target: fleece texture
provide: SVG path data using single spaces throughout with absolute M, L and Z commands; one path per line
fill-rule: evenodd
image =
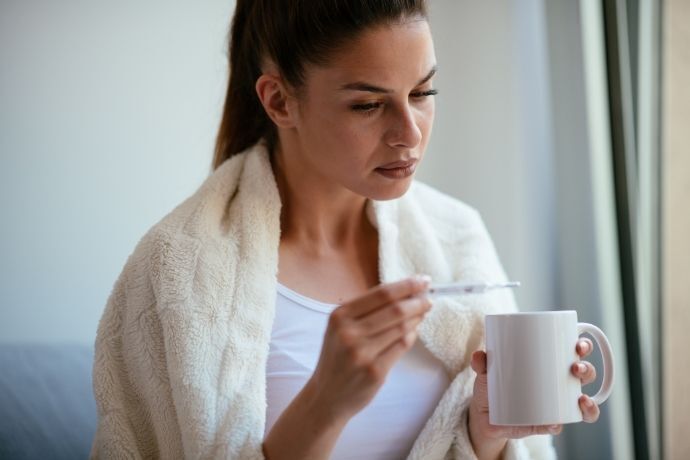
M 98 408 L 98 426 L 92 449 L 91 458 L 174 458 L 261 459 L 266 409 L 266 363 L 275 308 L 280 234 L 280 200 L 266 147 L 261 143 L 225 161 L 192 195 L 147 232 L 128 259 L 112 291 L 99 324 L 95 348 L 94 390 Z M 438 283 L 468 280 L 500 281 L 506 279 L 494 246 L 478 213 L 472 208 L 421 183 L 414 181 L 407 193 L 397 200 L 367 202 L 367 216 L 378 229 L 380 281 L 391 282 L 418 273 L 428 274 Z M 483 318 L 486 313 L 517 310 L 512 293 L 505 290 L 482 295 L 437 299 L 419 327 L 419 338 L 444 365 L 453 381 L 414 444 L 408 459 L 476 459 L 467 433 L 467 410 L 475 376 L 469 365 L 472 352 L 483 347 Z M 505 454 L 507 460 L 556 458 L 549 435 L 509 441 Z

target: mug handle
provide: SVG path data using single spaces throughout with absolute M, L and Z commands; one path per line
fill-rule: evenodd
M 594 338 L 597 343 L 603 359 L 603 376 L 601 388 L 592 398 L 597 405 L 600 405 L 608 399 L 612 390 L 614 374 L 613 359 L 613 353 L 609 342 L 606 336 L 600 328 L 588 323 L 578 323 L 578 335 L 585 333 L 589 334 Z

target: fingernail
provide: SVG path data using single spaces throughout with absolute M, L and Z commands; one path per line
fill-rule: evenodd
M 586 341 L 581 341 L 579 344 L 581 352 L 583 352 L 583 353 L 588 351 L 589 345 Z
M 553 434 L 556 434 L 558 431 L 558 425 L 553 425 L 549 427 L 549 431 Z
M 579 365 L 578 363 L 578 372 L 583 373 L 587 372 L 586 371 L 586 366 L 584 364 L 580 363 Z
M 431 282 L 431 277 L 425 274 L 421 274 L 416 276 L 417 281 L 420 285 L 421 286 L 427 287 Z
M 589 408 L 595 407 L 594 406 L 594 401 L 589 398 L 587 398 L 585 402 L 585 406 Z

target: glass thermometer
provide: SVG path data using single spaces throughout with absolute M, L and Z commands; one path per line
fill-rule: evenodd
M 457 283 L 441 284 L 432 285 L 427 291 L 427 295 L 437 297 L 442 296 L 475 294 L 479 294 L 496 289 L 511 288 L 515 288 L 520 286 L 520 282 L 513 281 L 502 283 L 470 282 Z

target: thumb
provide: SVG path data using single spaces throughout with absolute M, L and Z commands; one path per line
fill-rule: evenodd
M 472 354 L 471 361 L 471 368 L 479 375 L 487 373 L 486 354 L 483 350 L 477 350 Z

